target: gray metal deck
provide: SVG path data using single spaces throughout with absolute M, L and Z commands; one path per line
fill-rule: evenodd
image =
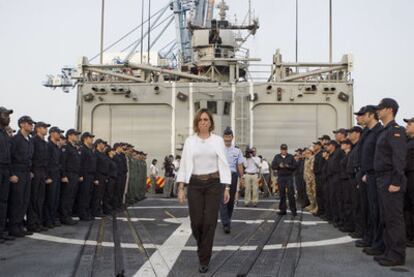
M 186 205 L 179 205 L 175 199 L 161 199 L 153 196 L 139 203 L 124 213 L 118 214 L 117 218 L 108 217 L 90 222 L 81 222 L 74 226 L 64 226 L 9 243 L 0 245 L 0 276 L 118 276 L 182 276 L 199 276 L 195 242 L 191 235 Z M 351 238 L 335 229 L 327 223 L 309 214 L 303 213 L 292 220 L 291 216 L 277 217 L 277 200 L 266 200 L 259 203 L 259 208 L 248 208 L 240 207 L 235 210 L 231 235 L 224 234 L 219 223 L 217 229 L 213 255 L 210 265 L 210 271 L 202 276 L 386 276 L 411 276 L 414 271 L 414 249 L 407 249 L 407 266 L 395 268 L 383 268 L 353 245 Z

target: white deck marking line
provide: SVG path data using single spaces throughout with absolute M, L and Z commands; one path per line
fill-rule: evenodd
M 132 207 L 128 207 L 129 210 L 138 209 L 188 209 L 188 207 L 186 206 L 134 206 Z
M 89 240 L 73 239 L 60 237 L 51 235 L 47 235 L 38 233 L 34 233 L 31 237 L 27 237 L 32 239 L 46 241 L 60 243 L 68 244 L 81 245 L 95 246 L 98 245 L 96 241 Z M 138 249 L 138 246 L 134 243 L 121 243 L 121 247 L 123 248 L 132 249 Z M 102 246 L 105 247 L 114 247 L 114 243 L 112 242 L 102 242 Z M 151 244 L 144 244 L 144 247 L 149 249 L 153 249 L 157 247 L 159 247 L 158 246 Z
M 149 197 L 151 198 L 147 198 L 142 202 L 154 201 L 171 202 L 177 202 L 177 199 L 175 198 L 153 198 Z M 262 199 L 258 201 L 264 203 L 275 203 L 280 201 L 277 199 Z M 237 201 L 239 202 L 243 202 L 244 204 L 244 200 L 242 199 L 240 200 Z
M 96 246 L 97 242 L 89 240 L 86 241 L 78 239 L 73 239 L 65 238 L 49 235 L 34 233 L 31 237 L 27 237 L 32 239 L 66 244 L 83 245 Z M 303 242 L 299 246 L 299 243 L 291 243 L 286 246 L 287 248 L 308 247 L 326 246 L 333 245 L 350 243 L 356 240 L 348 236 L 347 236 L 337 238 L 317 241 Z M 213 251 L 235 251 L 240 247 L 237 245 L 228 245 L 226 246 L 217 246 L 213 247 Z M 276 250 L 284 248 L 281 244 L 275 244 L 273 245 L 266 245 L 264 250 Z M 138 249 L 137 245 L 133 243 L 121 243 L 121 248 L 132 249 Z M 148 249 L 154 249 L 159 248 L 163 245 L 145 244 L 144 243 L 144 247 Z M 239 250 L 246 251 L 250 251 L 255 250 L 258 246 L 244 246 Z M 192 251 L 197 251 L 197 246 L 186 246 L 181 249 L 183 250 Z M 114 247 L 114 244 L 111 242 L 102 242 L 102 247 Z M 184 231 L 189 231 L 191 232 L 190 228 Z
M 186 209 L 189 207 L 185 206 L 137 206 L 133 207 L 128 207 L 128 209 Z M 262 208 L 244 207 L 235 207 L 235 210 L 243 210 L 262 211 L 271 211 L 275 212 L 279 211 L 278 209 Z M 310 214 L 312 213 L 298 211 L 298 214 L 302 213 L 303 214 Z M 288 213 L 290 213 L 289 210 Z
M 153 218 L 130 218 L 131 223 L 132 222 L 145 221 L 154 221 L 157 219 Z M 122 217 L 117 217 L 117 220 L 124 221 L 124 222 L 128 222 L 128 218 Z
M 310 247 L 335 245 L 349 243 L 354 241 L 357 239 L 354 239 L 349 236 L 344 236 L 339 238 L 316 241 L 297 243 L 289 243 L 289 244 L 285 246 L 281 244 L 269 245 L 264 246 L 264 250 L 274 250 L 288 248 Z
M 290 243 L 286 246 L 281 244 L 270 244 L 265 246 L 263 250 L 276 250 L 288 248 L 310 247 L 325 246 L 344 244 L 356 241 L 349 236 L 339 237 L 339 238 L 308 242 L 296 243 Z M 230 245 L 226 246 L 217 246 L 213 247 L 213 251 L 235 251 L 240 248 L 241 251 L 253 251 L 257 249 L 257 246 L 249 246 L 251 245 L 241 247 L 237 245 Z M 190 251 L 196 251 L 198 247 L 194 246 L 186 246 L 183 250 Z
M 157 250 L 151 255 L 150 260 L 145 263 L 135 274 L 134 277 L 143 276 L 153 276 L 151 275 L 145 275 L 153 271 L 153 266 L 156 271 L 156 275 L 161 277 L 164 276 L 168 276 L 176 261 L 184 248 L 187 242 L 191 235 L 190 221 L 188 217 L 181 221 L 181 224 L 174 232 L 161 246 L 157 247 Z
M 291 220 L 284 220 L 284 223 L 299 223 L 306 226 L 314 226 L 320 224 L 328 224 L 328 222 L 326 221 L 307 221 Z
M 264 222 L 266 220 L 261 219 L 257 220 L 242 220 L 232 219 L 231 222 L 235 222 L 249 224 L 260 224 Z M 218 222 L 221 222 L 221 220 L 218 220 Z

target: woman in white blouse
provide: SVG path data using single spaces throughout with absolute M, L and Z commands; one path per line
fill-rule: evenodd
M 222 138 L 211 133 L 214 129 L 214 124 L 213 117 L 207 109 L 202 109 L 195 115 L 193 126 L 195 134 L 187 138 L 185 142 L 179 171 L 177 176 L 178 188 L 178 198 L 180 203 L 184 203 L 185 199 L 184 185 L 188 183 L 188 200 L 189 210 L 192 232 L 197 242 L 200 267 L 198 272 L 203 273 L 208 272 L 208 267 L 212 253 L 215 231 L 217 223 L 219 209 L 221 200 L 224 194 L 224 203 L 228 202 L 230 197 L 229 192 L 231 181 L 231 172 L 225 154 L 225 146 Z

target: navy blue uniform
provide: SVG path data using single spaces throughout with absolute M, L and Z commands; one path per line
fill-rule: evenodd
M 340 175 L 341 171 L 341 167 L 340 162 L 344 157 L 344 153 L 338 146 L 335 151 L 329 156 L 327 163 L 328 187 L 329 203 L 329 207 L 327 207 L 327 217 L 331 220 L 338 224 L 340 223 L 340 213 L 339 206 L 342 190 Z
M 293 183 L 293 174 L 297 166 L 297 164 L 292 154 L 288 154 L 284 157 L 280 154 L 276 154 L 272 162 L 272 169 L 277 171 L 280 199 L 279 210 L 283 213 L 285 213 L 287 208 L 286 203 L 286 189 L 288 189 L 289 208 L 294 216 L 296 213 L 295 191 Z
M 364 221 L 363 217 L 361 213 L 361 206 L 360 195 L 358 189 L 358 182 L 356 178 L 357 173 L 359 170 L 359 149 L 361 145 L 361 140 L 354 145 L 353 145 L 352 149 L 349 154 L 348 161 L 346 166 L 346 170 L 349 180 L 350 197 L 351 205 L 351 214 L 350 212 L 351 219 L 348 223 L 348 227 L 353 230 L 357 237 L 362 237 L 363 231 Z
M 107 189 L 108 177 L 110 168 L 109 167 L 109 159 L 106 154 L 98 151 L 96 152 L 97 158 L 97 180 L 99 181 L 99 185 L 94 185 L 93 188 L 91 207 L 92 213 L 94 216 L 98 216 L 102 214 L 103 210 L 105 191 Z M 106 213 L 110 213 L 106 208 L 105 211 Z
M 33 147 L 32 139 L 29 137 L 24 137 L 20 131 L 11 139 L 11 175 L 19 178 L 18 182 L 14 184 L 12 183 L 10 187 L 9 204 L 8 214 L 9 218 L 9 229 L 11 235 L 23 232 L 23 221 L 29 205 L 30 199 L 31 167 L 32 163 Z
M 45 225 L 49 225 L 53 224 L 57 221 L 58 214 L 57 216 L 58 209 L 60 202 L 61 178 L 61 162 L 60 164 L 61 156 L 61 150 L 58 145 L 49 140 L 48 145 L 48 151 L 47 174 L 47 179 L 50 179 L 52 181 L 50 184 L 46 184 L 46 195 L 44 211 L 44 219 Z
M 116 208 L 118 209 L 122 209 L 123 207 L 123 197 L 125 189 L 127 174 L 128 169 L 127 168 L 127 160 L 124 154 L 123 153 L 119 153 L 114 156 L 114 161 L 116 162 L 118 170 L 118 176 L 116 186 L 115 188 L 116 192 L 115 200 L 116 202 Z
M 298 196 L 298 201 L 301 205 L 303 209 L 305 207 L 310 204 L 306 191 L 306 184 L 304 180 L 304 159 L 301 159 L 296 162 L 297 166 L 295 171 L 294 172 L 294 178 Z
M 39 226 L 43 224 L 43 209 L 45 197 L 45 184 L 47 172 L 48 158 L 48 146 L 46 141 L 42 138 L 36 135 L 32 138 L 33 143 L 33 147 L 32 168 L 33 178 L 31 181 L 31 191 L 30 204 L 27 213 L 27 218 L 28 228 L 33 230 Z
M 366 187 L 368 206 L 368 227 L 367 231 L 364 235 L 364 242 L 371 246 L 371 248 L 382 252 L 384 251 L 383 232 L 382 224 L 380 221 L 379 202 L 379 198 L 374 167 L 375 150 L 379 134 L 382 132 L 383 128 L 381 124 L 377 123 L 372 129 L 367 129 L 363 146 L 362 145 L 361 166 L 361 176 L 366 176 L 366 182 L 362 182 L 361 185 Z
M 354 160 L 354 164 L 356 181 L 359 198 L 359 203 L 356 220 L 356 226 L 358 234 L 363 238 L 363 241 L 367 241 L 370 236 L 370 230 L 368 222 L 369 222 L 369 206 L 367 186 L 366 184 L 362 182 L 362 173 L 361 168 L 362 154 L 362 150 L 366 137 L 368 133 L 368 128 L 364 128 L 361 136 L 360 140 L 357 145 L 357 155 Z
M 405 173 L 407 149 L 407 141 L 404 128 L 396 124 L 393 120 L 386 126 L 379 136 L 376 145 L 374 163 L 374 168 L 377 178 L 377 182 L 380 198 L 380 211 L 384 226 L 385 258 L 394 261 L 405 262 L 405 253 L 406 237 L 403 213 L 403 209 L 404 193 L 406 189 L 406 178 Z M 391 193 L 388 189 L 390 185 L 400 186 L 400 191 Z
M 330 212 L 330 204 L 329 191 L 328 172 L 328 163 L 327 159 L 324 158 L 325 163 L 322 163 L 322 170 L 321 179 L 323 180 L 324 186 L 323 195 L 324 193 L 324 208 L 325 210 L 324 219 L 329 220 Z
M 324 165 L 326 162 L 322 155 L 322 151 L 320 151 L 315 155 L 314 162 L 314 169 L 316 188 L 316 200 L 318 208 L 318 215 L 322 216 L 323 215 L 325 214 L 325 199 L 324 190 L 325 184 L 323 176 L 323 171 Z
M 115 189 L 118 173 L 117 165 L 114 160 L 108 157 L 109 167 L 108 176 L 108 180 L 105 189 L 104 197 L 103 202 L 103 210 L 105 214 L 108 214 L 114 211 L 115 207 Z
M 80 150 L 74 145 L 69 143 L 62 148 L 61 163 L 62 177 L 67 177 L 69 182 L 62 182 L 61 189 L 61 199 L 60 212 L 61 220 L 65 223 L 64 221 L 69 220 L 69 218 L 72 214 L 75 196 L 77 195 L 80 174 L 81 154 Z
M 343 230 L 347 232 L 354 232 L 354 227 L 352 209 L 352 184 L 349 176 L 347 171 L 347 167 L 349 163 L 350 157 L 351 159 L 350 152 L 345 154 L 344 158 L 340 161 L 341 167 L 341 173 L 340 175 L 343 194 L 342 195 L 340 205 L 340 213 L 341 221 L 343 224 Z
M 405 204 L 407 232 L 407 239 L 412 242 L 414 241 L 414 138 L 409 138 L 407 145 L 407 163 L 406 167 L 407 185 L 407 189 L 406 193 Z
M 2 237 L 5 230 L 5 226 L 7 218 L 7 213 L 8 201 L 10 186 L 9 180 L 10 174 L 10 167 L 11 163 L 10 148 L 11 148 L 9 136 L 3 128 L 0 128 L 0 238 Z
M 91 215 L 90 205 L 91 201 L 94 183 L 97 179 L 97 157 L 95 152 L 90 148 L 86 145 L 82 144 L 80 148 L 81 156 L 80 172 L 80 176 L 83 180 L 79 185 L 77 196 L 76 205 L 77 209 L 76 210 L 81 220 L 82 219 L 89 219 Z
M 231 223 L 231 219 L 233 214 L 234 206 L 235 195 L 237 191 L 237 184 L 239 176 L 237 170 L 238 172 L 238 166 L 244 162 L 245 160 L 242 153 L 240 149 L 234 146 L 230 146 L 225 148 L 226 157 L 229 164 L 232 176 L 230 189 L 229 193 L 230 195 L 230 199 L 226 205 L 221 200 L 220 207 L 220 216 L 222 225 L 230 227 Z M 224 189 L 223 192 L 224 195 Z

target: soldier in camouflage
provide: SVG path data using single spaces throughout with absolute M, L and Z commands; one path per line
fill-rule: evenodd
M 314 157 L 312 148 L 306 148 L 304 152 L 305 159 L 304 162 L 304 178 L 306 185 L 306 191 L 310 204 L 309 206 L 305 207 L 305 210 L 311 212 L 312 214 L 316 214 L 318 210 L 318 209 L 316 201 L 316 186 L 314 170 L 313 171 L 314 163 Z

